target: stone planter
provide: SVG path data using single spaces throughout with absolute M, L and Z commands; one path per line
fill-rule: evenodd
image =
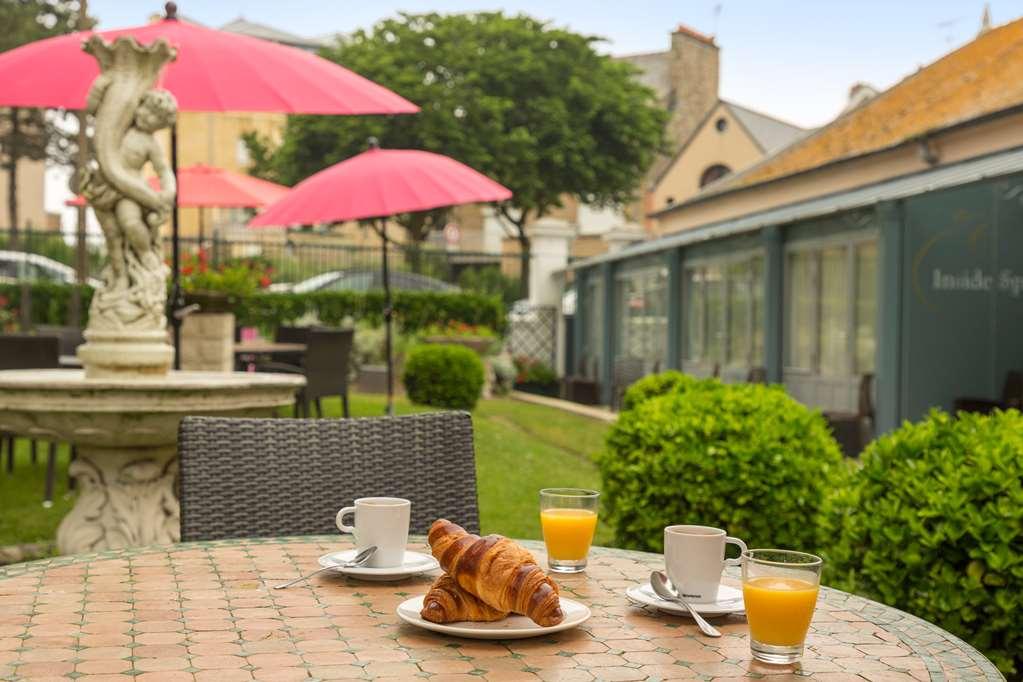
M 235 317 L 233 313 L 215 313 L 207 312 L 203 311 L 186 316 L 183 321 L 181 331 L 181 370 L 197 371 L 229 372 L 233 370 L 234 358 L 234 337 Z
M 387 392 L 387 369 L 386 365 L 362 365 L 358 371 L 355 385 L 358 391 L 363 393 L 378 394 L 383 394 Z M 400 375 L 396 367 L 395 376 L 395 382 L 397 385 Z

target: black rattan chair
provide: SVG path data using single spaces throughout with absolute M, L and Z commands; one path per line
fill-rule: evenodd
M 179 428 L 181 531 L 182 541 L 329 533 L 337 533 L 334 521 L 337 510 L 364 496 L 395 496 L 411 500 L 411 532 L 424 535 L 435 518 L 446 518 L 478 532 L 479 520 L 471 417 L 465 412 L 442 412 L 407 416 L 337 420 L 247 419 L 185 417 Z
M 1023 372 L 1016 370 L 1007 372 L 1000 399 L 996 400 L 973 397 L 961 397 L 954 400 L 953 413 L 964 412 L 971 412 L 985 414 L 989 414 L 998 409 L 1004 410 L 1013 408 L 1018 409 L 1023 409 Z
M 44 325 L 36 325 L 34 329 L 36 334 L 47 336 L 57 336 L 59 339 L 59 351 L 61 356 L 71 356 L 75 355 L 78 347 L 85 343 L 84 334 L 82 329 L 76 326 Z
M 0 336 L 0 370 L 39 369 L 47 369 L 60 368 L 59 360 L 61 352 L 61 338 L 57 335 L 8 334 Z M 48 447 L 44 499 L 44 505 L 49 506 L 52 502 L 55 475 L 56 471 L 57 443 L 51 441 Z M 15 435 L 0 433 L 0 460 L 6 448 L 6 472 L 13 473 L 15 449 Z M 34 465 L 38 458 L 38 441 L 30 438 L 31 460 Z
M 323 417 L 321 397 L 341 396 L 343 417 L 350 417 L 348 394 L 351 352 L 354 338 L 354 329 L 341 329 L 314 328 L 305 330 L 306 350 L 302 366 L 279 362 L 259 363 L 255 370 L 262 372 L 281 372 L 301 374 L 306 378 L 306 386 L 296 394 L 295 415 L 309 417 L 310 413 L 309 404 L 314 403 L 318 417 Z

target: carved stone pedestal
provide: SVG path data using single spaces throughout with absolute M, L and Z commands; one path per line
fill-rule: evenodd
M 81 490 L 75 505 L 59 527 L 57 542 L 61 553 L 68 554 L 175 541 L 180 538 L 179 507 L 176 491 L 178 467 L 176 445 L 178 424 L 185 415 L 270 416 L 277 407 L 293 404 L 295 392 L 306 382 L 302 376 L 264 373 L 174 372 L 161 377 L 127 379 L 87 378 L 82 370 L 19 370 L 0 372 L 0 431 L 77 445 L 78 456 L 71 469 Z

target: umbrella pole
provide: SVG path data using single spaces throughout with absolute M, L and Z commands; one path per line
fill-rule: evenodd
M 174 362 L 173 366 L 175 370 L 181 370 L 181 320 L 179 316 L 180 309 L 184 307 L 184 302 L 180 284 L 179 222 L 179 215 L 177 195 L 175 195 L 172 207 L 171 219 L 172 235 L 172 285 L 170 306 L 170 321 L 173 335 L 174 355 Z M 177 126 L 176 122 L 171 126 L 170 135 L 170 151 L 172 172 L 176 180 L 178 171 L 177 136 Z
M 387 393 L 386 414 L 392 417 L 394 413 L 394 394 L 392 340 L 392 320 L 393 314 L 389 279 L 388 256 L 388 239 L 386 231 L 386 224 L 382 219 L 378 224 L 378 231 L 382 239 L 382 267 L 385 301 L 384 310 L 385 332 L 385 348 L 387 371 Z

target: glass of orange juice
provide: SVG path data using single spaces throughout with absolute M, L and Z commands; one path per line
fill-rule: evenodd
M 571 488 L 549 488 L 540 490 L 541 524 L 548 556 L 548 564 L 551 571 L 565 573 L 575 573 L 585 570 L 589 550 L 596 529 L 599 492 L 591 490 Z
M 786 550 L 756 549 L 744 552 L 742 556 L 742 580 L 745 608 L 750 631 L 751 654 L 754 658 L 765 663 L 786 664 L 795 662 L 802 656 L 805 638 L 814 612 L 819 589 L 820 576 L 823 563 L 822 559 L 811 554 Z

